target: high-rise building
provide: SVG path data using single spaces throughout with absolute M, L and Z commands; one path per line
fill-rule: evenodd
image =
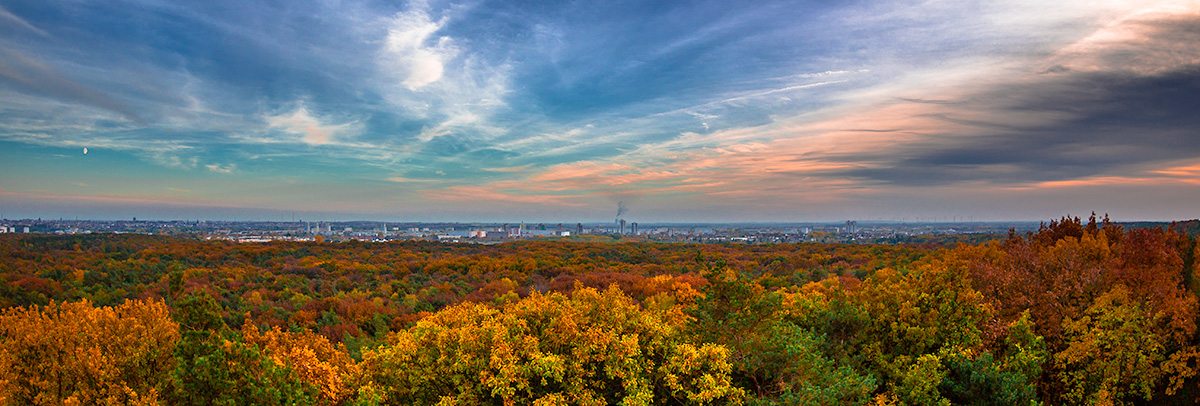
M 576 228 L 576 235 L 582 235 L 583 233 L 583 226 L 581 223 L 577 223 Z
M 625 234 L 625 230 L 626 222 L 624 219 L 620 219 L 619 222 L 619 229 L 618 233 L 621 234 Z
M 633 222 L 631 225 L 631 234 L 636 235 L 638 234 L 638 224 L 637 222 Z

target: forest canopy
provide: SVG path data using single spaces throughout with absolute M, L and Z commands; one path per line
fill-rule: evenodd
M 942 248 L 926 245 L 839 245 L 835 244 L 717 245 L 533 241 L 484 246 L 422 242 L 238 244 L 142 235 L 3 235 L 0 241 L 0 404 L 56 404 L 583 405 L 632 404 L 972 405 L 1193 404 L 1200 395 L 1200 340 L 1197 334 L 1197 240 L 1174 228 L 1125 228 L 1094 218 L 1053 220 L 1038 231 L 991 242 Z

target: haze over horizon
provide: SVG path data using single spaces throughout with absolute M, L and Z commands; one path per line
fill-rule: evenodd
M 1114 220 L 1186 220 L 1200 215 L 1200 1 L 856 1 L 827 4 L 794 1 L 600 2 L 432 1 L 395 2 L 179 1 L 0 1 L 0 209 L 7 218 L 194 219 L 319 220 L 456 221 L 611 221 L 623 201 L 630 219 L 647 222 L 803 222 L 904 218 L 972 218 L 977 221 L 1040 221 L 1067 215 L 1110 214 Z

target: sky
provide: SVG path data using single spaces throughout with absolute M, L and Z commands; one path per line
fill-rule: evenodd
M 0 0 L 0 216 L 7 218 L 462 221 L 612 221 L 623 203 L 627 220 L 647 222 L 1037 220 L 1104 212 L 1119 220 L 1171 220 L 1200 218 L 1200 0 L 924 1 L 510 1 Z

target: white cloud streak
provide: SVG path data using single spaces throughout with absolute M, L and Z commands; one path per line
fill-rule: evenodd
M 43 37 L 52 37 L 47 32 L 34 26 L 23 19 L 13 14 L 0 5 L 0 21 L 7 21 L 20 27 Z
M 205 165 L 206 168 L 215 173 L 224 174 L 226 175 L 233 174 L 236 168 L 236 164 L 230 164 L 226 165 L 214 164 Z

